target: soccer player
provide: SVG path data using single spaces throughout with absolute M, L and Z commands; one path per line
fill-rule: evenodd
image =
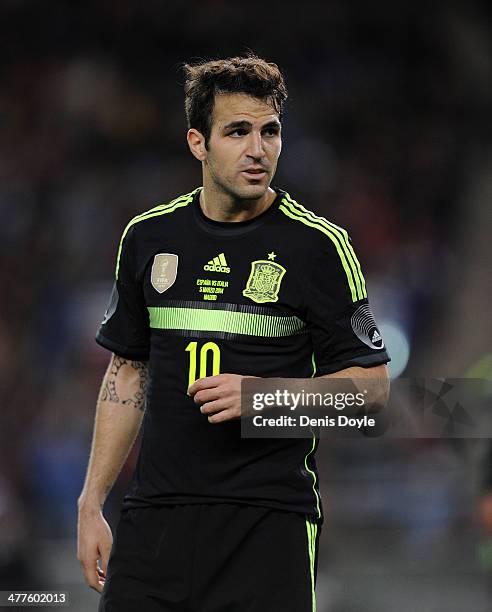
M 375 379 L 374 393 L 386 393 L 388 356 L 368 304 L 364 276 L 346 231 L 303 207 L 283 190 L 270 187 L 280 154 L 282 109 L 288 93 L 278 66 L 252 55 L 186 65 L 185 103 L 190 151 L 202 164 L 204 185 L 133 218 L 124 229 L 116 256 L 116 279 L 111 299 L 96 341 L 113 353 L 98 398 L 93 442 L 85 484 L 79 500 L 78 557 L 89 585 L 102 593 L 99 612 L 310 612 L 314 611 L 317 548 L 322 515 L 315 458 L 317 439 L 247 439 L 240 436 L 240 383 L 243 376 L 308 378 L 314 375 Z M 125 498 L 114 541 L 102 513 L 102 505 L 128 454 L 143 420 L 142 444 L 132 485 Z

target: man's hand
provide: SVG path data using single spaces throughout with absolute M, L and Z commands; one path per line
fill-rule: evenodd
M 232 374 L 218 374 L 220 375 L 206 377 L 198 380 L 189 387 L 188 393 L 193 399 L 196 404 L 201 405 L 200 409 L 202 413 L 208 416 L 208 421 L 213 424 L 223 422 L 241 417 L 241 380 L 246 377 L 240 375 Z
M 113 541 L 111 530 L 100 509 L 87 509 L 79 505 L 78 532 L 78 546 L 77 557 L 81 564 L 86 581 L 88 585 L 100 593 L 103 589 L 106 577 L 108 561 Z M 96 564 L 100 560 L 100 567 Z

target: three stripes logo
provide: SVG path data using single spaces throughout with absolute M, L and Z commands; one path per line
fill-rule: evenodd
M 220 253 L 219 255 L 215 257 L 206 264 L 205 264 L 203 269 L 206 271 L 226 273 L 230 273 L 230 268 L 228 267 L 226 259 L 224 253 Z

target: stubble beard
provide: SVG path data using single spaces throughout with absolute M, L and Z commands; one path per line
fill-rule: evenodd
M 254 205 L 260 198 L 264 196 L 270 186 L 273 176 L 270 176 L 268 182 L 256 185 L 239 185 L 220 176 L 209 167 L 209 174 L 217 190 L 221 191 L 229 196 L 242 207 L 247 208 Z

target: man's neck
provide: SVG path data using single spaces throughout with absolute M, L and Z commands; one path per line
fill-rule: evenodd
M 214 221 L 227 222 L 237 222 L 249 220 L 259 215 L 269 208 L 273 202 L 276 196 L 276 192 L 269 187 L 263 196 L 258 199 L 251 200 L 237 199 L 230 195 L 209 185 L 204 181 L 204 186 L 201 191 L 199 201 L 201 209 L 205 216 Z

